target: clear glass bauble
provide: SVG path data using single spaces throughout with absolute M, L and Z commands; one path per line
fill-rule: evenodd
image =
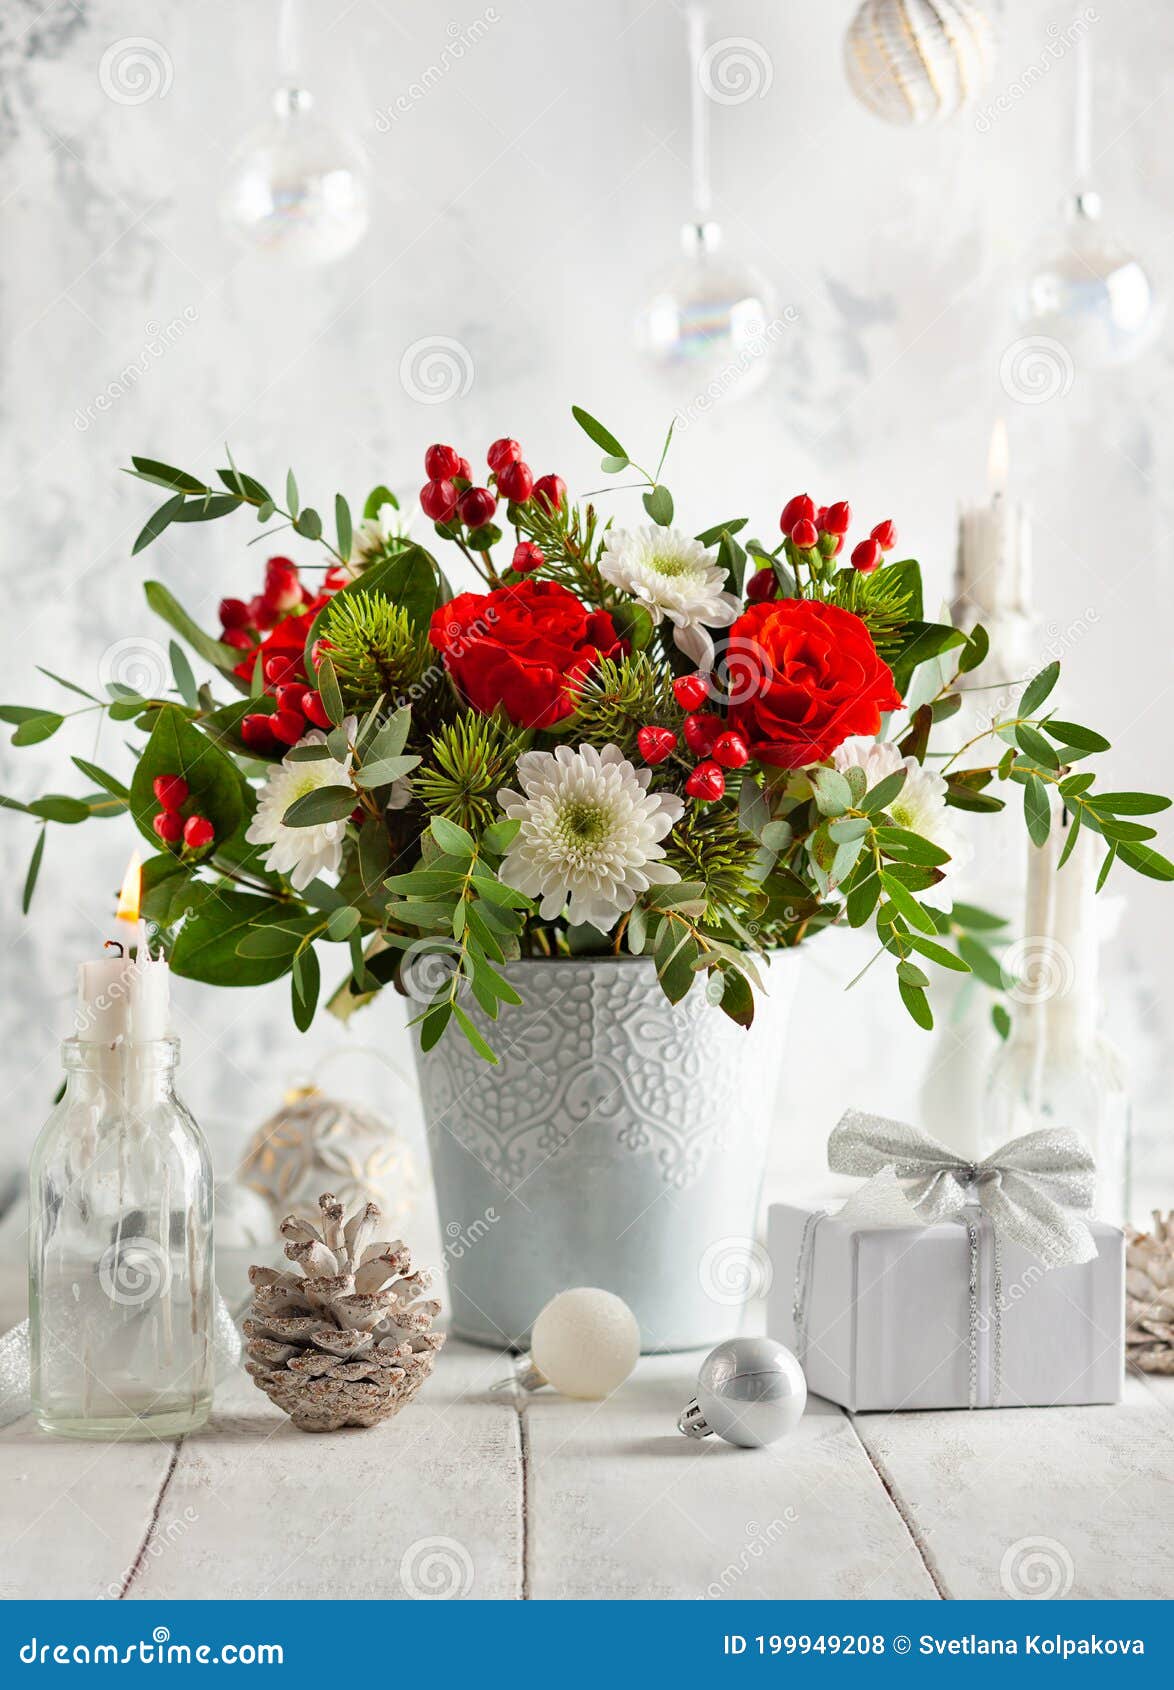
M 243 241 L 258 250 L 295 265 L 308 267 L 337 261 L 352 251 L 364 236 L 370 219 L 366 161 L 357 143 L 315 114 L 312 95 L 303 89 L 279 89 L 274 98 L 274 119 L 246 136 L 237 151 L 223 205 L 225 219 Z
M 209 1154 L 201 1131 L 172 1088 L 178 1045 L 173 1039 L 109 1046 L 70 1040 L 63 1046 L 66 1087 L 35 1145 L 30 1168 L 30 1343 L 32 1407 L 41 1429 L 57 1435 L 90 1439 L 171 1438 L 203 1424 L 210 1410 L 214 1375 L 213 1186 Z
M 713 223 L 686 224 L 682 234 L 683 258 L 660 282 L 637 325 L 637 344 L 664 374 L 684 377 L 700 390 L 713 383 L 721 386 L 721 396 L 742 396 L 756 389 L 768 372 L 771 351 L 779 330 L 771 285 L 755 270 L 724 253 L 720 229 Z
M 1022 288 L 1018 302 L 1019 317 L 1026 333 L 1059 341 L 1078 368 L 1096 369 L 1128 363 L 1147 349 L 1161 328 L 1164 309 L 1149 273 L 1138 259 L 1118 244 L 1101 226 L 1099 197 L 1087 192 L 1073 201 L 1064 241 L 1037 266 Z

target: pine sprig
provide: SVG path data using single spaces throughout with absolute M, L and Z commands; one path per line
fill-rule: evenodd
M 761 912 L 767 901 L 761 885 L 749 877 L 757 842 L 740 827 L 736 809 L 724 806 L 688 808 L 665 842 L 665 862 L 677 871 L 683 882 L 698 882 L 704 886 L 705 913 L 702 919 L 706 926 L 717 927 L 730 911 L 737 916 L 752 918 Z
M 423 765 L 412 778 L 415 795 L 429 815 L 440 816 L 478 834 L 497 817 L 496 793 L 514 777 L 517 758 L 528 736 L 496 719 L 469 711 L 431 735 L 429 752 Z
M 346 705 L 365 709 L 381 698 L 396 700 L 419 680 L 433 655 L 427 637 L 414 628 L 405 610 L 379 593 L 342 593 L 331 601 L 322 630 Z
M 637 737 L 640 727 L 652 723 L 666 725 L 681 715 L 672 693 L 672 675 L 644 651 L 620 660 L 602 659 L 580 686 L 578 708 L 571 724 L 577 737 L 596 744 L 615 743 L 630 760 L 637 756 Z
M 881 657 L 888 661 L 900 651 L 906 626 L 920 614 L 911 583 L 904 573 L 892 568 L 882 568 L 870 574 L 851 569 L 838 572 L 831 585 L 830 601 L 857 615 L 865 624 Z
M 565 504 L 552 510 L 541 499 L 532 499 L 527 504 L 510 506 L 511 517 L 519 534 L 538 545 L 546 561 L 541 573 L 544 578 L 554 579 L 594 605 L 608 609 L 619 595 L 601 577 L 598 566 L 603 541 L 609 522 L 602 523 L 593 505 Z

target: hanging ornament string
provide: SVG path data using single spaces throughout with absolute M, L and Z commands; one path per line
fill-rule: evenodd
M 691 171 L 693 214 L 696 224 L 703 225 L 710 219 L 712 204 L 710 157 L 710 101 L 705 89 L 705 57 L 707 41 L 707 8 L 696 4 L 689 7 L 686 14 L 687 44 L 691 78 Z

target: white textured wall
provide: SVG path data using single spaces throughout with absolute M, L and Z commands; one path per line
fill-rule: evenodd
M 212 470 L 228 437 L 239 463 L 273 478 L 294 462 L 306 492 L 324 503 L 337 485 L 358 499 L 376 479 L 413 489 L 426 441 L 451 438 L 476 461 L 496 434 L 517 433 L 539 472 L 556 468 L 581 489 L 596 483 L 595 455 L 569 423 L 574 398 L 653 451 L 672 406 L 631 353 L 628 326 L 687 209 L 687 91 L 674 6 L 637 0 L 499 0 L 489 9 L 397 0 L 315 0 L 310 84 L 365 142 L 375 171 L 375 224 L 354 258 L 331 271 L 283 273 L 235 250 L 215 209 L 232 146 L 265 111 L 275 76 L 272 6 L 165 0 L 7 0 L 0 14 L 0 124 L 4 193 L 0 286 L 5 695 L 56 703 L 34 661 L 93 680 L 111 643 L 152 629 L 128 547 L 148 508 L 143 489 L 115 472 L 133 450 Z M 889 131 L 855 105 L 842 79 L 838 45 L 851 8 L 840 0 L 732 0 L 714 7 L 716 35 L 745 38 L 772 80 L 764 96 L 714 110 L 717 200 L 732 245 L 767 271 L 795 316 L 763 393 L 685 429 L 672 460 L 683 518 L 694 525 L 744 509 L 766 531 L 785 496 L 802 487 L 896 520 L 936 594 L 948 590 L 957 500 L 980 493 L 991 418 L 1009 413 L 1015 486 L 1035 515 L 1039 609 L 1061 641 L 1080 706 L 1117 741 L 1114 784 L 1174 784 L 1168 728 L 1172 410 L 1168 340 L 1132 370 L 1101 378 L 1079 372 L 1070 392 L 1039 405 L 1016 403 L 1000 388 L 1000 359 L 1014 337 L 1007 290 L 1054 225 L 1069 173 L 1070 59 L 1016 87 L 1078 11 L 1036 1 L 1013 6 L 991 94 L 1010 92 L 1006 113 L 929 132 Z M 125 828 L 53 829 L 33 921 L 23 925 L 14 909 L 33 830 L 12 815 L 2 825 L 4 984 L 0 1052 L 9 1107 L 3 1155 L 21 1159 L 52 1091 L 74 959 L 94 949 L 128 849 Z M 1156 0 L 1102 0 L 1090 32 L 1097 58 L 1097 169 L 1110 223 L 1162 273 L 1172 266 L 1174 10 Z M 227 1141 L 268 1107 L 280 1082 L 340 1036 L 327 1026 L 301 1041 L 288 1022 L 283 991 L 219 995 L 179 986 L 189 1097 Z M 823 1135 L 833 1090 L 901 1108 L 919 1052 L 888 987 L 844 1000 L 830 950 L 814 959 L 803 1017 L 805 1133 Z M 210 625 L 221 594 L 246 590 L 261 560 L 241 525 L 175 530 L 144 559 Z M 1166 1032 L 1172 895 L 1136 881 L 1113 969 L 1118 1024 L 1149 989 L 1151 1034 Z M 119 759 L 118 735 L 80 722 L 38 752 L 3 753 L 2 789 L 19 795 L 67 787 L 66 750 Z M 398 378 L 405 348 L 435 335 L 459 340 L 473 371 L 463 398 L 425 405 Z M 171 85 L 137 104 L 111 100 L 98 78 L 105 51 L 146 36 Z M 389 999 L 357 1035 L 402 1053 L 400 1005 Z M 1144 1131 L 1153 1146 L 1165 1131 L 1164 1088 L 1148 1071 Z M 452 43 L 480 18 L 490 24 L 457 59 Z M 162 358 L 150 354 L 160 326 L 181 324 Z M 125 389 L 103 413 L 93 403 L 113 382 Z

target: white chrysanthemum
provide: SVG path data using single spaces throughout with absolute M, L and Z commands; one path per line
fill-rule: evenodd
M 391 539 L 407 539 L 418 507 L 398 508 L 386 502 L 377 509 L 374 517 L 365 520 L 358 525 L 353 533 L 350 560 L 352 571 L 358 573 L 385 554 Z
M 607 931 L 651 884 L 674 882 L 680 876 L 664 862 L 661 842 L 684 811 L 680 796 L 647 792 L 652 770 L 635 768 L 612 743 L 599 750 L 585 743 L 576 750 L 560 744 L 553 753 L 533 751 L 520 755 L 516 770 L 524 796 L 508 788 L 497 795 L 505 814 L 522 825 L 499 870 L 501 881 L 541 901 L 540 914 L 548 921 L 560 915 L 569 898 L 569 921 Z
M 904 757 L 893 743 L 879 743 L 863 735 L 847 739 L 833 754 L 833 765 L 842 772 L 853 765 L 865 771 L 869 790 L 887 776 L 904 767 L 907 777 L 899 794 L 887 808 L 896 825 L 921 836 L 950 854 L 951 862 L 942 866 L 947 877 L 955 874 L 970 861 L 974 851 L 956 827 L 946 801 L 947 783 L 940 774 L 919 764 L 914 757 Z M 953 898 L 949 878 L 917 894 L 919 901 L 938 908 L 949 909 Z
M 258 797 L 258 808 L 245 836 L 250 843 L 270 845 L 265 865 L 273 871 L 289 875 L 293 888 L 302 891 L 322 872 L 338 872 L 347 818 L 304 827 L 287 826 L 281 818 L 296 800 L 322 787 L 350 784 L 349 756 L 345 763 L 329 757 L 311 761 L 290 761 L 288 755 L 280 765 L 272 767 Z M 303 737 L 295 748 L 325 742 L 326 734 L 316 729 Z M 352 743 L 357 727 L 356 717 L 348 717 L 343 725 Z
M 741 613 L 742 604 L 724 588 L 725 574 L 704 545 L 675 529 L 653 526 L 633 531 L 615 530 L 608 533 L 599 570 L 605 580 L 632 595 L 648 609 L 655 623 L 666 617 L 674 624 L 674 643 L 701 668 L 711 668 L 715 651 L 707 628 L 728 626 Z

